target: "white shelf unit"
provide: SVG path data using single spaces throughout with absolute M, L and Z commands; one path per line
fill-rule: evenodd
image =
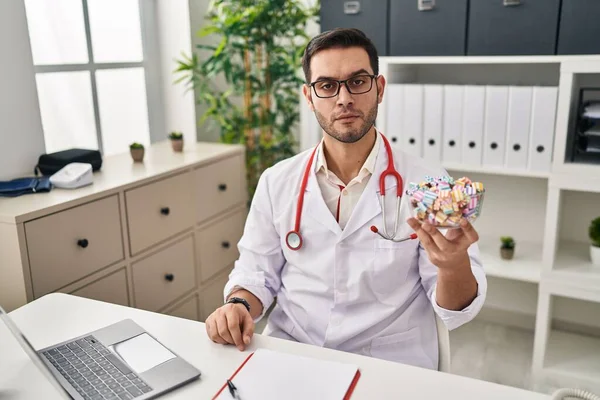
M 500 321 L 534 329 L 535 340 L 532 364 L 533 389 L 549 392 L 558 387 L 579 387 L 600 393 L 600 267 L 592 266 L 589 256 L 587 226 L 593 217 L 600 215 L 600 165 L 574 164 L 565 161 L 568 135 L 574 127 L 579 87 L 592 84 L 600 87 L 600 55 L 584 56 L 410 57 L 380 57 L 380 72 L 388 84 L 405 83 L 471 85 L 518 85 L 559 87 L 553 137 L 551 166 L 546 171 L 444 162 L 443 166 L 455 177 L 465 175 L 484 182 L 486 193 L 482 215 L 476 224 L 480 237 L 479 245 L 489 284 L 487 306 Z M 303 101 L 301 148 L 312 147 L 321 136 L 321 129 Z M 514 259 L 507 262 L 499 257 L 499 236 L 512 235 L 517 242 Z M 386 126 L 389 96 L 385 96 L 378 110 L 377 127 L 389 136 L 393 127 Z M 515 320 L 506 319 L 507 314 L 515 313 Z
M 533 365 L 534 388 L 547 391 L 557 387 L 572 386 L 600 392 L 600 336 L 593 336 L 600 331 L 600 267 L 592 266 L 589 255 L 586 224 L 600 212 L 600 165 L 574 164 L 565 161 L 568 134 L 574 127 L 579 88 L 589 84 L 600 86 L 600 56 L 538 57 L 384 57 L 380 59 L 380 72 L 389 83 L 412 83 L 429 84 L 557 86 L 558 93 L 551 166 L 546 172 L 526 169 L 442 162 L 452 176 L 465 175 L 483 182 L 487 191 L 482 215 L 476 226 L 481 237 L 479 245 L 484 267 L 489 278 L 491 307 L 504 311 L 520 313 L 534 310 L 535 339 Z M 517 242 L 514 260 L 501 260 L 499 253 L 499 236 L 512 235 Z M 377 125 L 384 132 L 392 133 L 396 127 L 387 126 L 389 106 L 385 95 L 379 109 Z M 586 301 L 586 307 L 580 307 L 579 301 Z M 573 329 L 570 333 L 565 327 Z

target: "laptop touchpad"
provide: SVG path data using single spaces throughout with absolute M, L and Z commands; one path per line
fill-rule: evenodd
M 129 365 L 132 370 L 139 374 L 155 367 L 177 356 L 152 337 L 146 333 L 142 334 L 110 346 L 110 349 Z

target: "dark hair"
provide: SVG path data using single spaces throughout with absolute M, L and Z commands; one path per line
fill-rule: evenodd
M 310 83 L 311 73 L 310 66 L 310 62 L 313 55 L 322 50 L 333 48 L 338 48 L 361 47 L 366 51 L 369 57 L 371 67 L 375 75 L 379 75 L 379 66 L 377 50 L 373 43 L 361 30 L 353 28 L 335 28 L 335 29 L 323 32 L 311 39 L 305 49 L 302 59 L 302 67 L 304 72 L 306 83 Z

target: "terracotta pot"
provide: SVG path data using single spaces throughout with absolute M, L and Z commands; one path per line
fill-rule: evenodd
M 131 156 L 135 163 L 136 162 L 142 162 L 144 157 L 145 151 L 145 149 L 143 148 L 132 148 L 134 149 L 130 149 Z
M 509 260 L 513 258 L 514 254 L 514 248 L 501 248 L 500 250 L 501 258 L 507 260 Z
M 181 152 L 183 151 L 184 141 L 183 139 L 171 139 L 171 143 L 173 151 L 177 152 Z

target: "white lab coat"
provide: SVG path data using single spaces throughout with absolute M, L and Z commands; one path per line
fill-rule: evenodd
M 384 239 L 370 230 L 371 224 L 383 229 L 382 214 L 378 196 L 380 173 L 388 166 L 385 146 L 381 143 L 375 169 L 343 232 L 322 197 L 313 166 L 306 189 L 300 229 L 304 242 L 300 250 L 291 252 L 286 245 L 285 236 L 294 226 L 300 183 L 312 149 L 281 162 L 264 172 L 259 181 L 241 240 L 238 244 L 240 255 L 224 289 L 225 298 L 237 286 L 245 288 L 258 297 L 267 311 L 276 296 L 278 301 L 270 315 L 266 330 L 267 335 L 437 370 L 438 362 L 437 332 L 433 313 L 437 312 L 451 330 L 473 319 L 481 309 L 485 299 L 487 284 L 480 259 L 477 245 L 472 245 L 469 251 L 473 271 L 478 283 L 478 295 L 470 305 L 461 311 L 451 311 L 439 307 L 435 300 L 437 269 L 428 259 L 418 240 L 395 243 Z M 421 182 L 427 175 L 435 177 L 446 173 L 441 167 L 428 165 L 424 160 L 394 148 L 395 167 L 404 179 L 404 191 L 409 182 Z M 393 229 L 396 195 L 394 179 L 387 178 L 386 216 L 389 229 Z M 410 215 L 408 196 L 404 195 L 401 208 L 399 238 L 413 232 L 406 220 Z

